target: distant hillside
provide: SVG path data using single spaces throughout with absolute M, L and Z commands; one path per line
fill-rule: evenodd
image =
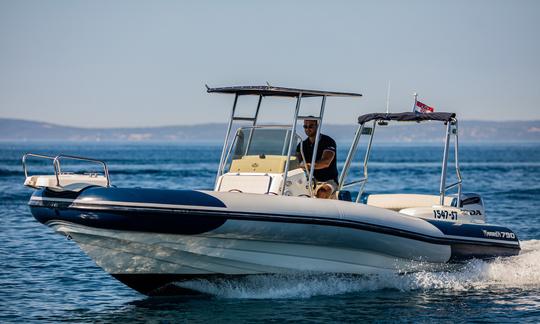
M 137 128 L 82 128 L 65 126 L 42 122 L 13 119 L 0 118 L 0 141 L 51 141 L 55 140 L 68 141 L 173 141 L 181 142 L 208 141 L 218 142 L 222 140 L 226 129 L 226 124 L 222 123 L 176 126 Z M 460 121 L 460 140 L 464 142 L 535 142 L 540 143 L 540 121 L 521 121 L 499 122 L 477 121 Z M 419 128 L 413 122 L 392 127 L 391 131 L 378 127 L 377 137 L 380 141 L 391 142 L 432 142 L 441 140 L 444 130 L 440 124 L 431 123 Z M 351 139 L 355 130 L 355 125 L 343 125 L 329 124 L 324 126 L 324 133 L 331 135 L 338 141 L 346 141 Z

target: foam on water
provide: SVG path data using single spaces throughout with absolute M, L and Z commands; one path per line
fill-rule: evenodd
M 392 289 L 401 291 L 424 290 L 438 290 L 463 291 L 489 289 L 536 289 L 540 287 L 540 240 L 521 241 L 522 247 L 521 254 L 515 257 L 501 258 L 489 261 L 473 260 L 452 270 L 431 272 L 426 271 L 404 274 L 390 274 L 366 276 L 354 276 L 339 274 L 317 274 L 307 273 L 264 275 L 252 275 L 241 279 L 212 281 L 202 280 L 194 280 L 177 284 L 183 287 L 213 295 L 220 298 L 253 299 L 308 298 L 314 296 L 327 296 L 348 293 Z

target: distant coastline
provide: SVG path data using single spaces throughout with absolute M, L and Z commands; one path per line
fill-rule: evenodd
M 66 126 L 43 122 L 16 119 L 0 118 L 0 141 L 54 141 L 77 142 L 158 142 L 218 142 L 223 139 L 226 128 L 226 123 L 209 123 L 203 124 L 154 127 L 120 128 L 87 128 Z M 460 121 L 460 141 L 464 143 L 478 142 L 507 143 L 515 142 L 524 143 L 540 143 L 540 120 L 530 121 Z M 421 143 L 439 142 L 442 140 L 444 130 L 440 125 L 432 124 L 427 127 L 416 127 L 409 125 L 394 126 L 391 131 L 386 132 L 378 128 L 377 139 L 382 142 Z M 338 141 L 347 141 L 351 139 L 355 130 L 355 125 L 325 124 L 323 128 L 323 132 L 332 136 Z

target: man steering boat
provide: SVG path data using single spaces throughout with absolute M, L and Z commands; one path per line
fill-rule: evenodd
M 317 149 L 314 167 L 314 177 L 317 181 L 317 185 L 315 189 L 316 198 L 330 199 L 337 189 L 338 185 L 338 177 L 336 151 L 336 142 L 330 137 L 321 133 L 319 137 L 319 142 Z M 302 143 L 297 146 L 296 151 L 297 158 L 300 160 L 309 172 L 314 150 L 318 124 L 318 120 L 314 119 L 305 119 L 303 127 L 307 137 Z M 303 161 L 302 155 L 307 160 Z

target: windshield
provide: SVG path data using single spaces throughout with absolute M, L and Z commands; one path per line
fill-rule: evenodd
M 247 155 L 273 155 L 286 156 L 290 137 L 290 129 L 282 128 L 240 128 L 237 132 L 236 138 L 233 150 L 233 159 L 237 159 Z M 295 140 L 291 149 L 291 156 L 295 156 L 296 145 L 299 141 L 299 137 L 295 133 Z

